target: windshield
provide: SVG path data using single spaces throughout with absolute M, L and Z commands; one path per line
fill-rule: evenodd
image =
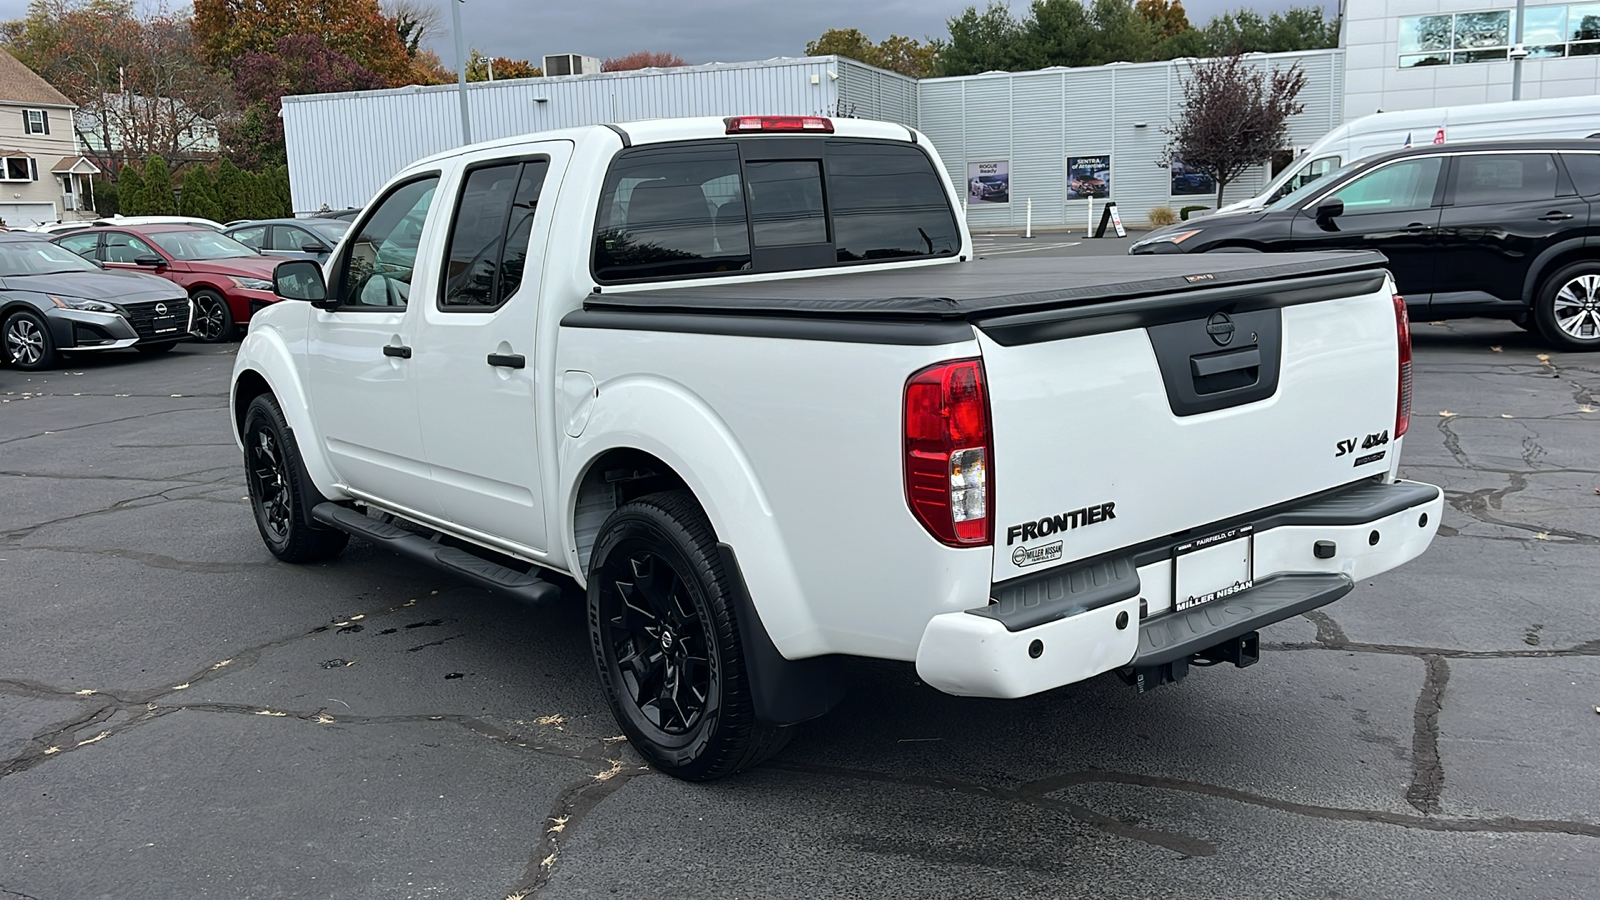
M 231 238 L 216 232 L 197 228 L 193 230 L 150 233 L 145 235 L 175 260 L 193 261 L 255 256 L 259 255 L 255 250 Z
M 332 220 L 324 222 L 310 222 L 304 223 L 312 230 L 322 236 L 336 242 L 349 230 L 350 222 Z
M 98 271 L 97 266 L 73 252 L 57 245 L 43 240 L 0 242 L 0 276 L 18 276 Z
M 1307 183 L 1267 206 L 1266 210 L 1273 211 L 1293 208 L 1306 202 L 1312 197 L 1327 189 L 1331 185 L 1362 166 L 1362 162 L 1358 161 L 1344 166 L 1328 174 Z

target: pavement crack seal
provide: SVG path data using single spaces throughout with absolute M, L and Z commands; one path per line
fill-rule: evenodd
M 1442 711 L 1443 697 L 1449 677 L 1449 669 L 1445 660 L 1438 655 L 1427 655 L 1422 658 L 1426 666 L 1426 677 L 1417 701 L 1414 715 L 1413 758 L 1413 779 L 1406 793 L 1406 800 L 1420 812 L 1433 817 L 1441 812 L 1440 799 L 1444 785 L 1444 772 L 1438 746 L 1439 730 L 1439 717 Z
M 604 800 L 621 789 L 632 779 L 649 773 L 650 769 L 644 766 L 626 767 L 621 760 L 611 759 L 607 769 L 571 783 L 558 795 L 545 819 L 541 838 L 534 847 L 519 881 L 506 897 L 520 900 L 537 894 L 547 886 L 561 857 L 564 843 L 571 829 L 578 825 Z
M 1315 609 L 1302 613 L 1303 617 L 1312 622 L 1316 627 L 1316 642 L 1326 645 L 1348 644 L 1348 638 L 1336 621 L 1324 611 Z
M 1205 857 L 1217 853 L 1217 845 L 1199 838 L 1131 823 L 1102 814 L 1082 805 L 1045 795 L 1052 789 L 1030 790 L 1031 786 L 1016 790 L 982 785 L 939 777 L 907 775 L 783 761 L 767 762 L 766 768 L 819 776 L 947 791 L 1023 804 L 1064 814 L 1077 821 L 1112 835 L 1167 849 L 1186 857 Z
M 1576 821 L 1503 818 L 1486 819 L 1425 816 L 1377 810 L 1366 810 L 1323 806 L 1273 798 L 1237 789 L 1180 779 L 1131 773 L 1090 771 L 1053 775 L 1030 783 L 1019 789 L 1018 793 L 1031 796 L 1062 790 L 1081 784 L 1110 783 L 1197 794 L 1302 816 L 1338 821 L 1383 824 L 1428 831 L 1459 833 L 1500 833 L 1563 834 L 1600 839 L 1600 825 Z
M 9 897 L 21 898 L 21 900 L 41 900 L 33 895 L 18 891 L 8 889 L 0 885 L 0 894 Z

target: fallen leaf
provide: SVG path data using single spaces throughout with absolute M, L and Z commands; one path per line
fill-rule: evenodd
M 78 747 L 85 746 L 102 740 L 110 736 L 110 731 L 103 731 L 93 737 L 77 742 Z
M 1491 345 L 1489 348 L 1491 352 L 1500 353 L 1504 349 L 1498 345 Z
M 264 709 L 256 712 L 255 715 L 274 717 L 288 717 L 286 712 Z
M 1439 416 L 1445 418 L 1455 417 L 1459 414 L 1446 410 L 1444 411 L 1440 411 Z
M 185 683 L 174 686 L 172 689 L 173 691 L 188 689 L 191 685 L 191 683 Z
M 1540 353 L 1536 357 L 1540 362 L 1548 365 L 1550 358 L 1549 354 Z
M 1550 537 L 1549 533 L 1539 533 L 1535 534 L 1535 539 L 1541 540 L 1548 541 Z
M 97 692 L 93 689 L 84 689 L 75 692 L 75 695 L 82 696 L 92 695 Z M 1598 490 L 1597 493 L 1600 493 Z
M 1500 414 L 1500 417 L 1504 419 L 1510 419 L 1515 418 L 1508 414 Z
M 313 717 L 313 721 L 319 724 L 329 724 L 335 722 L 334 718 L 324 712 L 319 712 Z

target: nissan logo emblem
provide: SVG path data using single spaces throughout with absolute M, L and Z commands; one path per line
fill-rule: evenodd
M 168 308 L 165 303 L 157 303 L 154 308 L 156 314 L 163 316 L 168 313 Z
M 1232 319 L 1228 314 L 1219 311 L 1213 314 L 1208 320 L 1206 326 L 1206 332 L 1215 343 L 1220 346 L 1226 346 L 1233 340 L 1236 328 Z

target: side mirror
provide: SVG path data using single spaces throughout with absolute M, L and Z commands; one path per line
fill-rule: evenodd
M 1322 200 L 1315 209 L 1315 217 L 1317 222 L 1326 226 L 1333 219 L 1344 214 L 1344 202 L 1340 199 L 1335 197 Z
M 330 249 L 326 246 L 319 243 L 309 243 L 301 245 L 301 252 L 317 254 L 327 253 Z
M 288 260 L 275 267 L 272 280 L 274 293 L 284 299 L 309 301 L 314 305 L 325 308 L 328 299 L 326 285 L 321 265 L 311 260 Z
M 88 258 L 88 262 L 89 261 L 94 264 L 97 268 L 104 269 L 105 267 L 104 263 L 97 259 Z
M 167 262 L 160 256 L 146 255 L 136 257 L 133 262 L 136 265 L 143 267 L 164 268 Z

